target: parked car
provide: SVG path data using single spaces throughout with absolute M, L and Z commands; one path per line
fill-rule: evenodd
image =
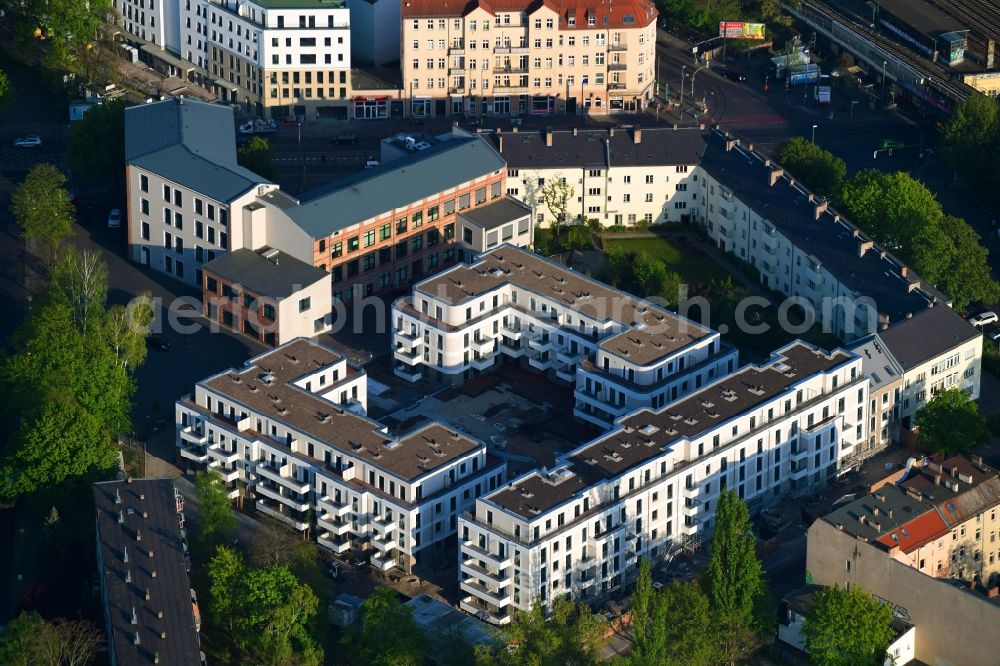
M 121 225 L 121 210 L 117 208 L 111 210 L 108 219 L 108 227 L 114 229 L 118 229 Z
M 1000 343 L 1000 328 L 994 328 L 987 332 L 987 336 L 995 343 Z
M 332 136 L 331 141 L 335 144 L 353 144 L 358 142 L 358 138 L 356 133 L 351 131 L 344 131 Z
M 969 318 L 969 322 L 974 326 L 979 327 L 998 322 L 1000 319 L 996 313 L 992 311 L 986 311 Z
M 42 146 L 42 140 L 40 136 L 36 135 L 28 135 L 15 139 L 14 147 L 25 148 L 30 148 Z
M 366 161 L 364 169 L 369 169 L 374 168 L 380 166 L 380 162 L 373 157 L 369 157 Z

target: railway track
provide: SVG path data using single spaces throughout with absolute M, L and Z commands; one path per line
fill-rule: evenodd
M 932 4 L 962 23 L 974 34 L 979 37 L 975 41 L 985 47 L 986 38 L 1000 41 L 1000 7 L 991 0 L 931 0 Z M 971 26 L 969 22 L 975 22 Z
M 817 15 L 832 23 L 835 22 L 847 27 L 886 53 L 892 56 L 919 74 L 928 84 L 952 100 L 961 101 L 968 97 L 974 90 L 961 81 L 949 79 L 950 73 L 940 68 L 906 48 L 887 38 L 872 31 L 869 26 L 816 0 L 804 1 L 800 3 L 803 8 L 808 8 Z

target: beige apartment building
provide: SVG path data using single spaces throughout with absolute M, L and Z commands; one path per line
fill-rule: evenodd
M 461 114 L 475 115 L 570 114 L 639 110 L 654 93 L 656 26 L 657 9 L 647 0 L 603 0 L 585 5 L 562 0 L 452 3 L 441 0 L 403 0 L 400 55 L 404 94 L 408 99 L 410 116 Z

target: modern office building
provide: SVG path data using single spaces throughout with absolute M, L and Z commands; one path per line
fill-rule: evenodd
M 185 556 L 187 547 L 182 538 L 183 504 L 170 479 L 131 479 L 96 483 L 94 489 L 98 577 L 107 636 L 108 660 L 112 666 L 130 666 L 140 664 L 200 664 L 200 616 L 189 581 Z
M 490 136 L 507 164 L 507 192 L 531 207 L 537 225 L 548 226 L 555 219 L 541 192 L 554 178 L 566 184 L 573 190 L 567 212 L 568 221 L 596 220 L 603 226 L 634 226 L 638 223 L 655 224 L 690 221 L 698 203 L 700 172 L 698 168 L 707 144 L 706 132 L 698 128 L 654 127 L 625 128 L 498 132 Z
M 604 0 L 588 5 L 562 1 L 536 3 L 524 1 L 494 4 L 484 2 L 450 3 L 440 0 L 403 0 L 401 9 L 400 60 L 404 93 L 409 100 L 408 116 L 464 114 L 473 115 L 575 114 L 641 110 L 654 94 L 657 11 L 652 3 L 644 0 Z
M 149 266 L 190 284 L 201 284 L 201 266 L 226 252 L 244 247 L 244 207 L 261 195 L 278 187 L 237 164 L 233 112 L 229 107 L 182 98 L 173 98 L 160 102 L 130 107 L 125 112 L 126 177 L 129 256 L 135 262 Z
M 506 358 L 519 360 L 529 367 L 576 386 L 574 416 L 607 427 L 617 418 L 642 407 L 658 408 L 736 370 L 738 351 L 722 342 L 719 333 L 677 314 L 592 279 L 528 251 L 506 245 L 485 252 L 474 261 L 443 272 L 416 284 L 412 298 L 402 298 L 393 303 L 394 361 L 396 375 L 412 381 L 422 378 L 460 382 Z
M 869 384 L 856 355 L 840 350 L 828 354 L 798 341 L 778 350 L 766 364 L 743 368 L 660 410 L 641 409 L 619 420 L 612 431 L 560 457 L 552 468 L 529 472 L 476 500 L 475 512 L 459 519 L 461 607 L 495 623 L 508 623 L 514 610 L 548 603 L 566 593 L 587 600 L 599 600 L 635 575 L 639 557 L 661 560 L 685 546 L 694 546 L 712 533 L 716 503 L 722 488 L 732 488 L 754 509 L 812 491 L 843 470 L 843 461 L 864 441 Z
M 313 536 L 321 545 L 339 554 L 351 550 L 371 553 L 371 564 L 382 571 L 395 567 L 408 571 L 426 552 L 439 552 L 445 540 L 456 533 L 458 516 L 472 507 L 475 498 L 502 485 L 506 464 L 487 456 L 485 445 L 435 422 L 406 433 L 390 433 L 387 427 L 367 417 L 367 374 L 349 364 L 341 355 L 317 343 L 300 338 L 249 360 L 243 368 L 228 370 L 198 382 L 193 393 L 176 402 L 177 443 L 181 457 L 194 469 L 212 469 L 221 474 L 233 498 L 243 493 L 259 511 Z

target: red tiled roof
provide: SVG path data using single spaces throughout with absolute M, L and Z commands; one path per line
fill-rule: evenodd
M 560 29 L 569 29 L 567 17 L 576 16 L 576 29 L 633 28 L 646 27 L 656 19 L 657 11 L 653 3 L 646 0 L 403 0 L 402 11 L 403 18 L 452 17 L 464 16 L 480 7 L 491 15 L 508 12 L 525 12 L 530 15 L 543 6 L 547 6 L 560 16 Z M 596 17 L 595 26 L 589 26 L 587 18 L 590 14 Z M 626 24 L 625 17 L 632 17 L 631 21 Z
M 947 533 L 950 529 L 946 524 L 938 512 L 932 509 L 925 512 L 912 520 L 889 531 L 876 540 L 887 547 L 899 546 L 904 553 L 909 553 L 930 541 Z

